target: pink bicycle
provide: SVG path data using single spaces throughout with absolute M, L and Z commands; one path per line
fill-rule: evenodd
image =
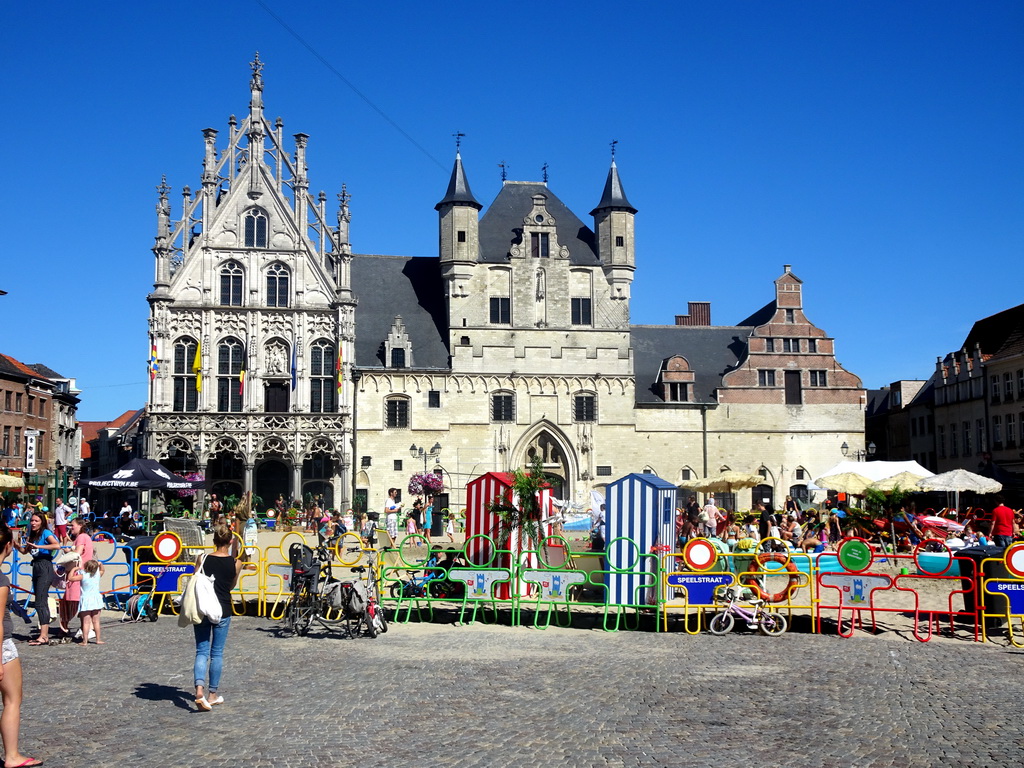
M 750 601 L 754 611 L 748 610 L 738 604 L 740 591 L 732 586 L 725 590 L 725 596 L 729 601 L 725 609 L 713 616 L 708 625 L 709 632 L 714 635 L 723 635 L 729 633 L 733 628 L 737 617 L 745 621 L 749 629 L 757 629 L 766 636 L 778 636 L 783 634 L 789 625 L 786 619 L 781 613 L 764 610 L 765 601 L 761 599 L 755 599 Z

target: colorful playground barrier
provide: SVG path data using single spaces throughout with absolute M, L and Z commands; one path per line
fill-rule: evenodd
M 609 542 L 608 552 L 571 553 L 569 540 L 551 535 L 539 546 L 514 552 L 484 534 L 473 534 L 461 548 L 415 547 L 424 537 L 408 536 L 391 549 L 366 550 L 355 533 L 343 535 L 333 550 L 336 569 L 370 564 L 383 601 L 395 610 L 394 621 L 433 621 L 438 605 L 457 612 L 457 622 L 496 621 L 504 611 L 510 623 L 544 629 L 552 625 L 568 627 L 583 613 L 607 631 L 638 628 L 644 616 L 653 617 L 656 630 L 701 633 L 712 615 L 723 609 L 725 587 L 738 587 L 748 599 L 761 598 L 790 621 L 804 617 L 807 630 L 850 637 L 858 627 L 876 630 L 885 617 L 900 613 L 910 618 L 910 636 L 927 643 L 938 631 L 982 641 L 1004 636 L 1016 647 L 1024 647 L 1024 542 L 1013 545 L 1002 554 L 979 560 L 947 550 L 939 540 L 924 541 L 912 554 L 883 553 L 863 539 L 848 536 L 834 551 L 812 554 L 790 550 L 781 540 L 741 541 L 734 552 L 720 540 L 694 538 L 680 551 L 662 544 L 663 501 L 659 484 L 643 476 L 623 479 L 621 499 L 632 499 L 632 528 L 645 542 L 619 535 Z M 152 592 L 158 608 L 174 614 L 182 577 L 192 572 L 192 561 L 182 559 L 181 542 L 164 533 L 151 544 L 152 557 L 139 558 L 131 545 L 114 544 L 102 560 L 112 581 L 108 603 L 120 607 L 134 591 Z M 233 593 L 234 611 L 280 619 L 291 593 L 288 548 L 305 537 L 291 532 L 275 547 L 251 547 L 253 558 Z M 30 604 L 30 562 L 14 554 L 5 565 L 22 606 Z

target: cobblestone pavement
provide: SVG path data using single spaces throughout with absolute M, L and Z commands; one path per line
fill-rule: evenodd
M 157 622 L 119 625 L 109 612 L 103 627 L 106 646 L 27 648 L 21 622 L 16 628 L 25 671 L 22 746 L 25 753 L 45 759 L 47 766 L 446 766 L 735 766 L 1007 766 L 1024 764 L 1024 653 L 1003 647 L 950 640 L 922 645 L 896 636 L 840 638 L 796 633 L 774 639 L 740 631 L 724 637 L 585 630 L 537 630 L 499 626 L 397 625 L 377 640 L 283 636 L 269 619 L 234 618 L 221 690 L 227 702 L 208 713 L 195 711 L 190 680 L 194 647 L 190 630 L 179 629 L 171 616 Z

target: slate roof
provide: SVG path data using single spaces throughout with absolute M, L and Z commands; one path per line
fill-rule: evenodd
M 64 377 L 60 374 L 44 364 L 36 363 L 28 366 L 42 376 L 51 379 L 63 379 Z
M 613 209 L 624 210 L 634 214 L 637 213 L 637 209 L 632 206 L 626 197 L 614 160 L 612 160 L 601 199 L 597 206 L 591 211 L 591 216 L 602 209 Z
M 747 340 L 753 328 L 749 326 L 724 326 L 704 327 L 639 325 L 630 327 L 631 343 L 633 350 L 637 403 L 662 403 L 663 399 L 656 390 L 656 383 L 664 360 L 675 355 L 681 355 L 686 358 L 695 374 L 693 402 L 715 402 L 714 390 L 720 387 L 725 373 L 736 368 L 747 354 Z
M 546 196 L 546 209 L 555 220 L 558 243 L 569 248 L 571 264 L 591 266 L 599 264 L 594 234 L 544 183 L 506 181 L 479 223 L 480 261 L 484 263 L 506 263 L 511 245 L 521 239 L 524 218 L 533 207 L 532 197 L 538 193 Z
M 48 377 L 31 367 L 8 355 L 0 354 L 0 374 L 12 375 L 21 378 L 47 379 Z
M 436 204 L 435 210 L 439 210 L 447 204 L 458 204 L 469 205 L 479 210 L 483 207 L 474 197 L 469 186 L 462 163 L 461 156 L 457 153 L 450 181 L 444 198 Z
M 755 327 L 766 324 L 773 318 L 777 308 L 775 300 L 774 299 L 750 316 L 741 321 L 737 325 L 744 326 L 751 326 Z
M 881 415 L 883 416 L 889 412 L 891 391 L 888 387 L 883 389 L 871 389 L 866 392 L 867 398 L 865 416 L 868 418 Z
M 1019 343 L 1021 334 L 1024 330 L 1024 303 L 975 322 L 962 347 L 969 352 L 973 350 L 976 343 L 979 344 L 983 355 L 993 355 L 998 354 L 1002 357 L 1007 354 L 1003 348 L 1013 339 L 1013 348 Z
M 412 344 L 414 368 L 446 369 L 449 365 L 447 318 L 444 283 L 441 276 L 439 259 L 357 254 L 352 259 L 352 283 L 358 300 L 356 311 L 356 365 L 360 367 L 384 367 L 383 346 L 397 315 L 401 316 Z

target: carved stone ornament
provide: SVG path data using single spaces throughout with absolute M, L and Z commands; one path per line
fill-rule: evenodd
M 274 376 L 282 376 L 288 374 L 288 350 L 285 344 L 280 341 L 276 340 L 267 344 L 265 348 L 265 367 L 267 375 Z

